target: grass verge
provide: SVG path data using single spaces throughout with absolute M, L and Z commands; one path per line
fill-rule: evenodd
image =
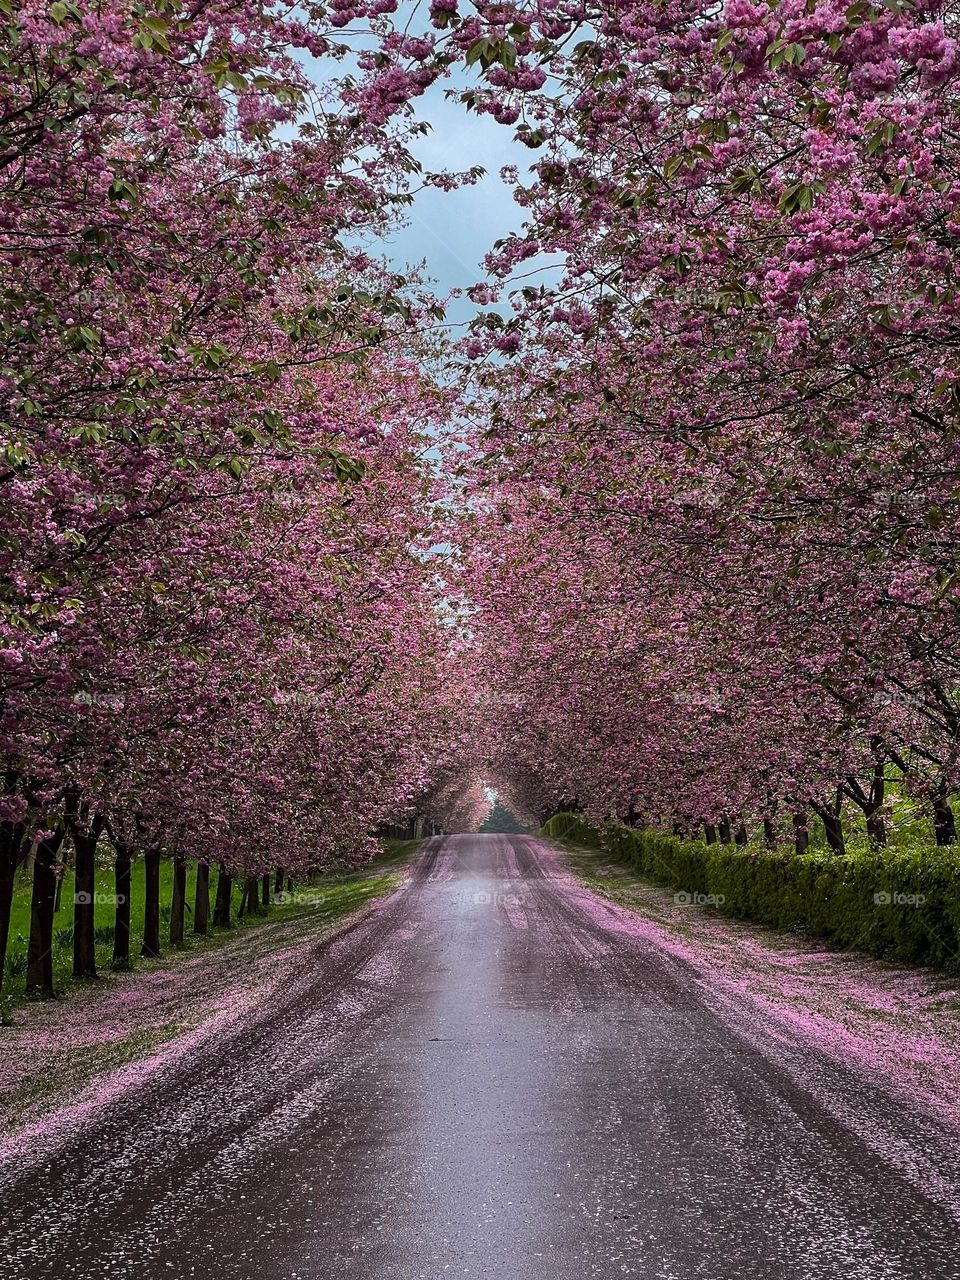
M 390 890 L 398 880 L 395 872 L 413 856 L 421 841 L 384 840 L 381 854 L 360 868 L 336 868 L 306 880 L 295 881 L 293 889 L 284 893 L 282 900 L 237 918 L 243 891 L 243 883 L 234 881 L 230 929 L 213 929 L 203 936 L 192 933 L 196 865 L 189 863 L 184 943 L 174 946 L 167 944 L 161 957 L 149 961 L 139 957 L 144 917 L 144 863 L 138 859 L 131 871 L 131 969 L 164 969 L 177 957 L 219 946 L 239 932 L 259 928 L 270 921 L 279 922 L 310 916 L 322 924 L 347 915 L 368 900 Z M 28 874 L 21 874 L 15 888 L 0 1010 L 0 1024 L 8 1022 L 25 1003 L 24 980 L 30 924 L 31 886 Z M 54 983 L 58 997 L 65 998 L 78 989 L 91 986 L 89 979 L 79 982 L 72 978 L 73 913 L 74 877 L 69 869 L 63 882 L 54 929 Z M 95 923 L 97 968 L 104 977 L 109 973 L 113 954 L 114 904 L 107 900 L 114 892 L 112 868 L 106 865 L 98 867 L 96 881 Z M 168 929 L 172 891 L 172 864 L 165 860 L 161 864 L 161 945 Z M 211 907 L 217 876 L 214 869 L 211 878 Z
M 138 959 L 131 970 L 118 973 L 105 969 L 100 979 L 80 984 L 65 977 L 60 999 L 38 1003 L 12 1001 L 6 1029 L 0 1032 L 0 1134 L 15 1131 L 39 1116 L 65 1105 L 94 1078 L 150 1057 L 166 1043 L 203 1026 L 218 1010 L 234 1006 L 238 992 L 248 992 L 295 974 L 302 945 L 324 936 L 330 928 L 402 883 L 404 868 L 420 846 L 421 841 L 385 841 L 382 854 L 361 868 L 339 868 L 297 885 L 288 900 L 227 930 L 219 930 L 205 937 L 192 937 L 183 945 L 154 960 Z

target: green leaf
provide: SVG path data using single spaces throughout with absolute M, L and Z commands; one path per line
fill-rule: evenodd
M 490 41 L 485 37 L 474 42 L 468 49 L 465 58 L 466 65 L 470 66 L 479 61 L 488 52 L 490 45 Z

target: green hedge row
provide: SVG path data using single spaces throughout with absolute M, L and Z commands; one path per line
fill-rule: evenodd
M 895 852 L 859 852 L 840 857 L 823 851 L 800 855 L 686 840 L 649 830 L 633 830 L 613 824 L 599 830 L 573 814 L 561 813 L 548 820 L 542 834 L 605 850 L 646 877 L 730 914 L 781 929 L 819 935 L 839 947 L 862 950 L 886 959 L 960 969 L 960 849 L 927 847 Z

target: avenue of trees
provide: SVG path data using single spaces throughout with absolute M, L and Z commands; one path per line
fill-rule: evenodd
M 931 0 L 840 3 L 829 0 L 645 0 L 639 3 L 549 4 L 521 11 L 507 31 L 463 19 L 467 56 L 490 68 L 468 105 L 511 125 L 532 150 L 531 175 L 516 179 L 528 226 L 492 250 L 480 302 L 497 302 L 478 318 L 467 352 L 476 363 L 478 449 L 464 593 L 483 644 L 477 675 L 496 714 L 501 770 L 538 816 L 567 806 L 723 839 L 807 840 L 813 828 L 840 852 L 851 816 L 878 846 L 887 838 L 893 802 L 908 806 L 941 844 L 955 838 L 949 797 L 958 780 L 960 622 L 960 372 L 957 368 L 960 246 L 960 19 L 955 8 Z
M 566 807 L 723 840 L 807 843 L 814 818 L 831 850 L 843 852 L 852 814 L 877 848 L 904 811 L 923 818 L 941 845 L 956 838 L 951 796 L 960 781 L 960 369 L 960 64 L 957 10 L 937 0 L 599 0 L 480 5 L 349 0 L 284 9 L 254 1 L 0 0 L 0 345 L 0 955 L 4 954 L 15 882 L 28 857 L 33 871 L 29 988 L 49 992 L 52 907 L 67 851 L 75 869 L 74 973 L 94 972 L 93 872 L 108 850 L 122 887 L 134 859 L 173 861 L 176 920 L 186 862 L 247 882 L 370 853 L 376 832 L 420 816 L 433 828 L 477 827 L 489 812 L 488 783 L 525 825 Z M 423 181 L 451 188 L 477 175 L 423 175 L 411 154 L 422 92 L 445 78 L 462 105 L 509 130 L 530 167 L 509 170 L 525 226 L 490 249 L 471 332 L 452 354 L 435 333 L 443 309 L 420 284 L 383 265 L 381 242 Z M 149 889 L 147 952 L 157 929 L 157 892 Z
M 0 79 L 0 337 L 4 419 L 0 441 L 0 958 L 5 952 L 16 872 L 29 858 L 34 874 L 27 989 L 50 993 L 54 904 L 67 850 L 75 872 L 73 974 L 94 974 L 94 869 L 107 852 L 116 859 L 116 964 L 128 963 L 130 861 L 147 860 L 144 953 L 159 948 L 158 862 L 173 860 L 172 941 L 182 938 L 186 861 L 200 863 L 195 920 L 207 920 L 210 866 L 221 870 L 216 911 L 229 909 L 230 878 L 244 877 L 253 896 L 263 874 L 321 868 L 331 857 L 368 856 L 381 823 L 404 822 L 442 764 L 447 780 L 462 706 L 431 553 L 439 488 L 429 452 L 449 399 L 428 372 L 436 303 L 381 266 L 370 249 L 408 199 L 415 173 L 402 106 L 422 82 L 375 67 L 346 74 L 337 16 L 310 4 L 293 16 L 259 3 L 56 3 L 7 4 Z M 325 71 L 318 85 L 304 71 L 307 54 Z

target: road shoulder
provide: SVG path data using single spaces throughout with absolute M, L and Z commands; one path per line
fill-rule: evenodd
M 0 1028 L 0 1161 L 21 1147 L 24 1138 L 62 1113 L 80 1114 L 126 1092 L 196 1045 L 222 1034 L 250 1013 L 265 1007 L 301 973 L 319 944 L 349 928 L 405 883 L 411 873 L 412 846 L 405 856 L 378 860 L 356 873 L 304 888 L 295 910 L 278 909 L 278 917 L 255 928 L 219 934 L 212 945 L 167 953 L 159 961 L 142 962 L 132 973 L 106 973 L 92 985 L 71 992 L 70 998 L 19 1006 L 14 1024 Z
M 543 840 L 545 861 L 553 874 L 567 879 L 579 906 L 605 928 L 649 944 L 689 964 L 702 991 L 760 1044 L 810 1048 L 892 1092 L 908 1106 L 922 1108 L 929 1116 L 960 1131 L 960 993 L 957 976 L 889 964 L 860 953 L 829 950 L 819 939 L 780 933 L 725 916 L 642 879 L 601 851 Z

